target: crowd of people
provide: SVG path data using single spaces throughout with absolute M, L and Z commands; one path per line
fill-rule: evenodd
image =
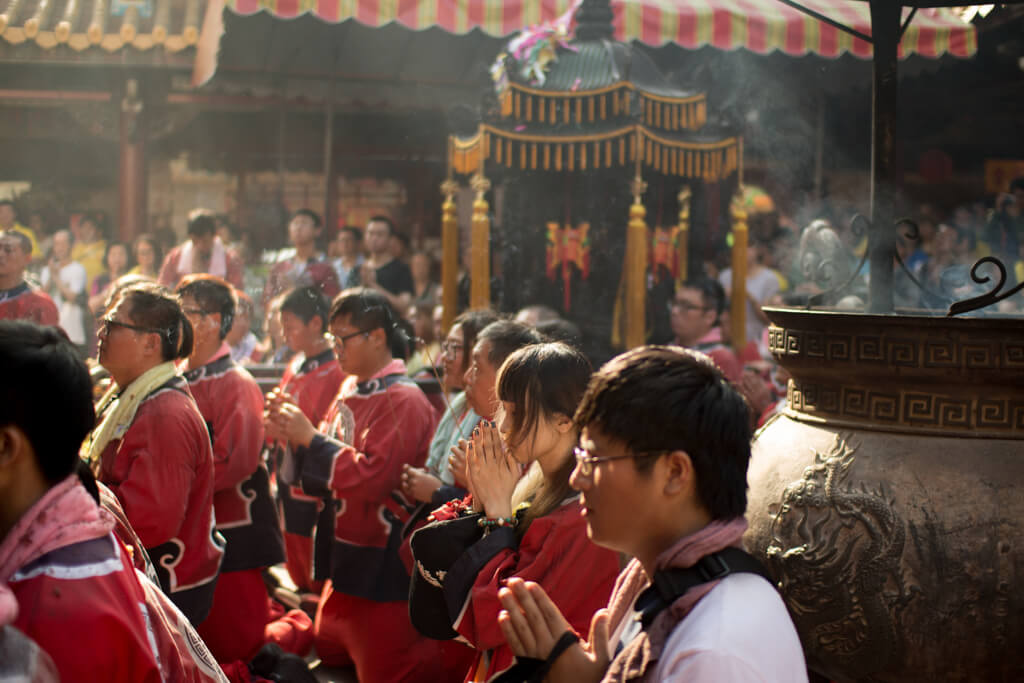
M 430 255 L 414 252 L 384 215 L 326 236 L 319 215 L 306 209 L 294 213 L 286 230 L 290 246 L 266 263 L 252 264 L 211 212 L 193 212 L 184 244 L 143 234 L 130 244 L 106 240 L 103 216 L 87 213 L 70 229 L 43 236 L 20 224 L 10 202 L 0 202 L 0 366 L 9 378 L 0 391 L 0 672 L 32 680 L 311 680 L 311 651 L 326 666 L 353 667 L 359 681 L 448 681 L 807 680 L 801 645 L 780 596 L 757 561 L 741 550 L 751 434 L 781 404 L 786 378 L 766 354 L 764 305 L 820 296 L 840 308 L 862 307 L 867 271 L 857 271 L 862 235 L 841 221 L 815 220 L 798 236 L 781 221 L 752 221 L 747 270 L 746 346 L 735 347 L 726 306 L 733 273 L 710 258 L 698 275 L 672 287 L 665 345 L 634 348 L 593 370 L 578 327 L 547 307 L 531 306 L 510 317 L 485 309 L 464 311 L 446 331 Z M 898 241 L 897 304 L 932 309 L 969 290 L 969 266 L 983 255 L 997 255 L 1022 280 L 1023 179 L 986 216 L 964 209 L 942 219 L 923 206 Z M 245 366 L 260 363 L 284 368 L 277 387 L 265 395 Z M 1000 310 L 1017 312 L 1012 298 Z
M 43 244 L 12 224 L 0 231 L 0 365 L 9 379 L 0 390 L 0 647 L 0 675 L 10 670 L 35 680 L 315 680 L 306 663 L 314 656 L 330 667 L 352 667 L 359 681 L 807 680 L 801 644 L 781 598 L 759 563 L 741 550 L 751 436 L 760 412 L 755 393 L 770 393 L 772 378 L 729 348 L 721 327 L 726 292 L 717 279 L 701 277 L 680 285 L 670 307 L 675 345 L 640 347 L 595 368 L 580 349 L 580 328 L 540 305 L 507 317 L 486 309 L 465 311 L 444 331 L 428 255 L 408 254 L 389 219 L 374 216 L 364 229 L 340 229 L 325 256 L 315 248 L 323 229 L 317 214 L 304 210 L 293 215 L 287 230 L 292 245 L 254 288 L 244 258 L 218 233 L 216 216 L 201 211 L 190 216 L 187 242 L 170 246 L 146 236 L 129 245 L 102 240 L 102 219 L 90 216 Z M 265 395 L 244 365 L 259 360 L 284 366 L 278 387 Z

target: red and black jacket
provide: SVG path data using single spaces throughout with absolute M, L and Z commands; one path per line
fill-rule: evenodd
M 268 567 L 284 561 L 284 547 L 276 508 L 270 492 L 269 474 L 261 456 L 264 439 L 263 418 L 263 396 L 256 382 L 248 372 L 232 360 L 229 348 L 225 344 L 210 362 L 184 374 L 198 407 L 208 427 L 213 448 L 214 472 L 214 506 L 218 531 L 223 535 L 227 543 L 221 570 L 226 572 Z

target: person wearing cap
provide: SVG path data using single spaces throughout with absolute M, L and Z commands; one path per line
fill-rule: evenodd
M 213 502 L 215 475 L 213 455 L 208 427 L 174 361 L 188 357 L 193 347 L 193 331 L 177 300 L 155 283 L 143 283 L 124 289 L 99 324 L 99 363 L 110 373 L 113 383 L 97 406 L 97 425 L 83 444 L 82 452 L 99 481 L 111 489 L 153 561 L 162 589 L 195 626 L 201 624 L 211 609 L 216 581 L 223 556 L 224 538 L 216 531 Z

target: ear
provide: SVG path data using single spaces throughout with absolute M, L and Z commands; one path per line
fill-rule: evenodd
M 0 471 L 6 476 L 16 465 L 19 459 L 27 454 L 31 455 L 31 444 L 23 431 L 12 423 L 0 428 Z
M 685 494 L 695 488 L 695 474 L 691 458 L 684 450 L 674 450 L 662 458 L 662 468 L 664 472 L 664 492 L 673 497 Z
M 377 328 L 369 332 L 369 338 L 372 342 L 375 348 L 389 348 L 386 331 L 382 328 Z
M 219 313 L 213 313 L 206 316 L 209 319 L 210 323 L 216 331 L 219 337 L 222 320 L 222 315 Z
M 553 420 L 555 428 L 561 433 L 567 433 L 575 426 L 572 418 L 562 413 L 556 413 Z
M 151 333 L 146 333 L 144 338 L 143 349 L 146 353 L 154 353 L 157 355 L 162 355 L 162 338 L 160 334 L 155 332 Z

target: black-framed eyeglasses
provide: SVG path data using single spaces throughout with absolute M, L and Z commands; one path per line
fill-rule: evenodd
M 594 467 L 601 463 L 614 460 L 638 458 L 660 455 L 666 452 L 665 450 L 635 452 L 623 455 L 605 456 L 597 456 L 591 455 L 589 451 L 581 447 L 577 447 L 572 451 L 576 461 L 579 474 L 585 477 L 590 477 L 593 473 Z
M 704 311 L 708 310 L 708 307 L 694 304 L 690 302 L 670 301 L 667 305 L 669 312 L 677 311 L 683 313 L 688 313 L 695 310 Z
M 0 243 L 0 250 L 7 254 L 12 254 L 16 251 L 20 251 L 20 246 L 12 242 L 8 243 Z
M 340 337 L 336 336 L 329 332 L 324 335 L 325 339 L 331 344 L 337 346 L 344 346 L 349 339 L 362 335 L 368 335 L 371 330 L 360 330 Z
M 440 348 L 442 354 L 454 356 L 464 349 L 464 344 L 447 340 L 441 343 Z
M 108 317 L 100 318 L 99 331 L 104 332 L 108 331 L 112 327 L 118 327 L 132 330 L 137 332 L 163 334 L 165 330 L 149 327 L 136 325 L 116 320 Z

